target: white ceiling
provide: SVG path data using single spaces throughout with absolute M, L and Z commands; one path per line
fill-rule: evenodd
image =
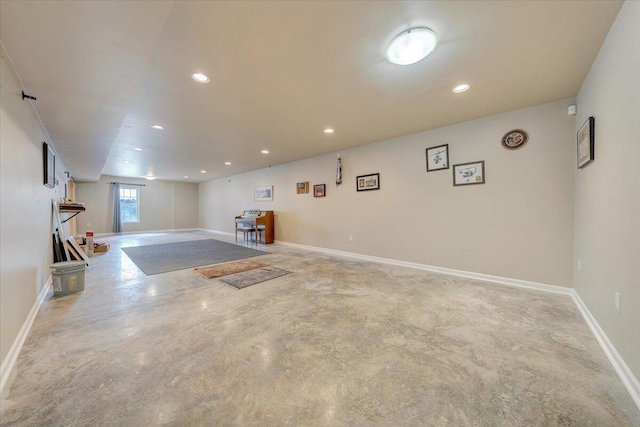
M 162 179 L 198 182 L 278 164 L 556 100 L 576 95 L 622 3 L 618 1 L 547 1 L 303 2 L 183 2 L 1 1 L 0 38 L 28 92 L 39 99 L 34 104 L 66 167 L 78 181 L 96 181 L 102 173 L 126 177 L 154 174 Z M 392 65 L 385 60 L 385 49 L 393 37 L 403 30 L 415 26 L 428 26 L 439 36 L 439 45 L 428 58 L 412 66 Z M 212 81 L 199 85 L 189 77 L 196 72 L 206 73 Z M 455 95 L 452 88 L 463 81 L 471 85 L 471 90 Z M 332 136 L 322 133 L 327 126 L 336 129 Z M 161 124 L 166 130 L 151 129 L 150 124 Z

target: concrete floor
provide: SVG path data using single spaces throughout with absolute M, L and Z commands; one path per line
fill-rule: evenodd
M 340 426 L 345 425 L 508 426 L 640 426 L 638 411 L 570 297 L 520 289 L 399 267 L 351 260 L 277 245 L 260 246 L 271 254 L 254 258 L 294 273 L 241 290 L 204 278 L 190 269 L 146 277 L 128 258 L 119 247 L 208 238 L 232 241 L 230 237 L 201 232 L 118 236 L 98 239 L 113 244 L 109 253 L 94 257 L 86 273 L 86 290 L 81 294 L 45 300 L 2 397 L 1 425 L 65 426 L 252 425 Z

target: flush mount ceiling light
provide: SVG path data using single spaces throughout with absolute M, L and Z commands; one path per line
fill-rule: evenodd
M 148 176 L 144 176 L 145 179 L 150 180 L 155 180 L 157 177 L 150 175 L 146 175 Z
M 431 53 L 435 48 L 437 44 L 437 38 L 435 33 L 428 28 L 422 27 L 416 27 L 404 31 L 396 36 L 392 41 L 387 50 L 387 60 L 393 64 L 404 65 L 408 65 L 413 64 L 421 60 Z
M 201 170 L 200 172 L 204 174 L 205 172 L 206 174 L 206 170 Z
M 335 133 L 334 132 L 334 130 L 330 128 L 328 128 L 324 130 L 324 133 L 329 134 Z
M 130 164 L 130 161 L 126 160 L 124 160 L 123 163 L 126 164 Z
M 194 73 L 193 75 L 192 73 L 192 77 L 196 82 L 203 83 L 207 83 L 211 80 L 205 75 L 200 73 Z
M 261 153 L 264 154 L 269 154 L 269 150 L 262 150 Z
M 223 164 L 227 165 L 231 165 L 231 162 L 226 162 Z
M 136 151 L 142 152 L 143 150 L 143 149 L 138 147 L 134 147 L 133 150 Z
M 184 176 L 185 180 L 186 179 L 190 178 L 188 176 Z
M 458 93 L 464 92 L 465 91 L 469 89 L 471 87 L 467 84 L 460 84 L 453 89 L 453 92 Z
M 164 128 L 164 127 L 160 125 L 154 125 L 156 124 L 149 126 L 154 129 L 163 130 Z

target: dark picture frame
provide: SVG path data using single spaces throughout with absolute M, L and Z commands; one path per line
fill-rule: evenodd
M 442 145 L 426 148 L 426 168 L 427 172 L 449 169 L 449 164 L 448 160 L 449 156 L 448 149 L 448 144 Z
M 577 163 L 578 169 L 580 169 L 594 161 L 595 147 L 595 118 L 592 116 L 586 120 L 577 133 Z
M 318 184 L 313 186 L 313 193 L 314 197 L 325 197 L 326 195 L 326 184 Z
M 43 142 L 43 183 L 46 187 L 51 188 L 55 188 L 55 154 L 46 142 Z
M 380 173 L 372 173 L 374 174 L 361 175 L 356 177 L 356 184 L 358 192 L 363 191 L 380 190 Z
M 471 162 L 453 165 L 453 185 L 456 186 L 483 184 L 485 183 L 485 161 L 475 161 Z

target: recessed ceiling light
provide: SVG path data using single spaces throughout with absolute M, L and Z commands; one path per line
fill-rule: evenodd
M 163 130 L 164 128 L 164 127 L 160 125 L 154 125 L 156 124 L 152 125 L 151 124 L 151 128 L 157 129 L 159 130 Z
M 206 170 L 201 170 L 200 172 L 204 174 L 205 172 L 206 174 Z
M 330 128 L 328 128 L 324 130 L 324 133 L 329 134 L 335 133 L 334 132 L 334 130 Z
M 148 176 L 144 176 L 145 179 L 150 180 L 155 180 L 157 177 L 150 175 L 146 175 Z
M 269 154 L 269 150 L 262 150 L 261 153 L 265 154 Z
M 431 53 L 435 48 L 437 44 L 437 38 L 435 33 L 428 28 L 420 27 L 416 27 L 404 31 L 396 36 L 392 41 L 387 50 L 387 60 L 392 63 L 400 65 L 408 65 L 413 64 L 421 60 Z
M 127 160 L 124 160 L 123 163 L 126 164 L 130 164 L 131 162 Z
M 186 179 L 190 178 L 188 176 L 184 176 L 185 180 Z
M 196 74 L 192 74 L 192 78 L 196 81 L 200 83 L 206 83 L 210 81 L 208 77 L 206 75 L 199 73 L 194 73 Z
M 231 165 L 231 162 L 226 162 L 223 164 L 227 165 Z
M 471 87 L 467 84 L 460 84 L 453 89 L 453 92 L 458 93 L 464 92 L 465 91 L 469 89 Z
M 135 151 L 139 151 L 139 152 L 143 151 L 143 149 L 138 147 L 134 147 L 133 150 Z

